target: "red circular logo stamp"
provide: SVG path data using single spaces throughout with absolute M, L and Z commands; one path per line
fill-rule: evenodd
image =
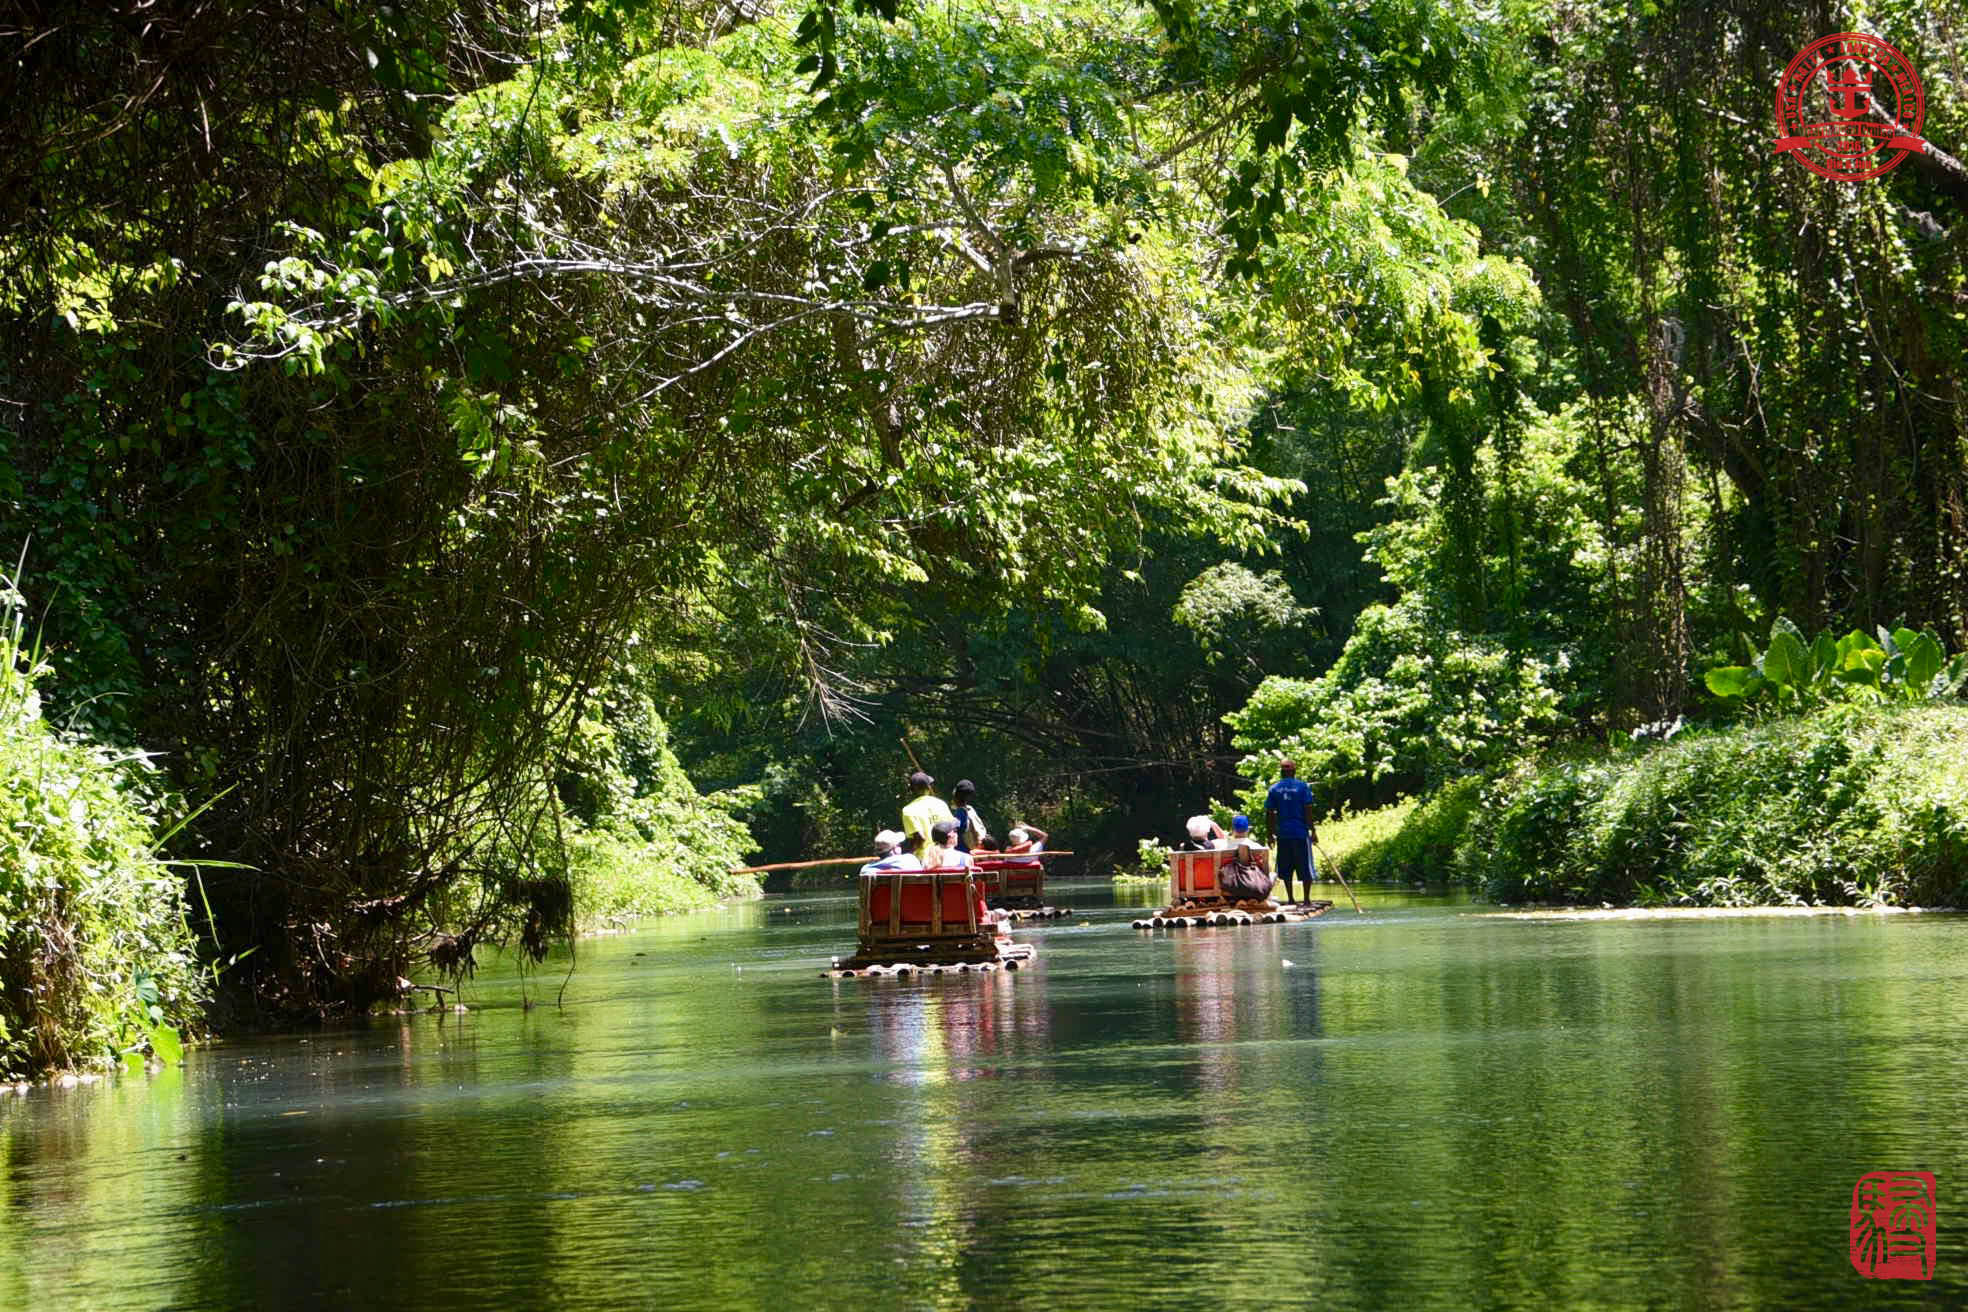
M 1865 34 L 1845 32 L 1826 36 L 1806 47 L 1791 61 L 1777 87 L 1775 104 L 1779 133 L 1773 149 L 1788 153 L 1813 172 L 1834 180 L 1857 181 L 1879 176 L 1900 164 L 1909 152 L 1926 149 L 1920 133 L 1924 118 L 1924 89 L 1908 58 L 1885 42 Z

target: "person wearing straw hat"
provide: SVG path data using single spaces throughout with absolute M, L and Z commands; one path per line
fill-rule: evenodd
M 1042 851 L 1049 836 L 1047 832 L 1029 823 L 1012 828 L 1008 833 L 1009 843 L 1002 849 L 1008 856 Z

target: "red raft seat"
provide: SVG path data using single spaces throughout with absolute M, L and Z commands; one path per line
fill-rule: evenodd
M 979 933 L 981 898 L 976 882 L 962 871 L 894 871 L 863 877 L 861 940 L 974 937 Z
M 1031 945 L 1013 943 L 987 915 L 980 879 L 964 868 L 926 871 L 883 871 L 860 876 L 859 951 L 827 973 L 832 976 L 889 973 L 916 970 L 1015 968 L 1035 954 Z
M 1019 856 L 1003 857 L 980 855 L 975 857 L 977 871 L 988 905 L 996 907 L 1036 908 L 1043 905 L 1045 882 L 1044 862 L 1036 858 Z
M 1238 847 L 1170 853 L 1170 905 L 1177 908 L 1188 902 L 1199 907 L 1221 904 L 1227 902 L 1218 883 L 1218 872 L 1226 864 L 1237 858 Z M 1268 848 L 1252 843 L 1238 845 L 1248 850 L 1249 858 L 1268 872 L 1271 868 Z

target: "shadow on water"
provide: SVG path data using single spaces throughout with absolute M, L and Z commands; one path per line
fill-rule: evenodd
M 1968 1175 L 1962 1142 L 1968 1039 L 1955 999 L 1968 972 L 1968 920 L 1949 918 L 1587 923 L 1509 920 L 1444 896 L 1362 888 L 1365 917 L 1344 907 L 1306 925 L 1136 932 L 1137 890 L 1071 883 L 1072 919 L 1020 930 L 1041 955 L 1019 974 L 826 981 L 819 970 L 853 945 L 854 907 L 844 895 L 774 898 L 580 943 L 572 978 L 564 958 L 524 977 L 495 964 L 466 987 L 469 1015 L 382 1017 L 362 1027 L 211 1046 L 164 1075 L 0 1101 L 0 1306 L 1027 1306 L 1407 1306 L 1802 1307 L 1854 1301 L 1961 1304 L 1968 1265 L 1946 1198 Z M 1861 1284 L 1846 1262 L 1846 1207 L 1861 1172 L 1890 1167 L 1934 1170 L 1942 1187 L 1940 1270 L 1933 1283 Z

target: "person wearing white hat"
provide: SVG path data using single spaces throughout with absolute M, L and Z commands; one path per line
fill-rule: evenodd
M 1049 837 L 1046 832 L 1028 823 L 1011 829 L 1008 835 L 1009 842 L 1002 850 L 1008 855 L 1014 855 L 1040 851 Z
M 899 870 L 919 870 L 923 868 L 921 861 L 914 854 L 902 849 L 906 836 L 897 831 L 885 829 L 875 834 L 874 841 L 876 859 L 861 868 L 860 873 L 866 875 Z
M 1187 841 L 1178 846 L 1177 850 L 1189 851 L 1208 850 L 1212 848 L 1226 845 L 1226 834 L 1212 817 L 1204 813 L 1190 817 L 1186 823 Z

